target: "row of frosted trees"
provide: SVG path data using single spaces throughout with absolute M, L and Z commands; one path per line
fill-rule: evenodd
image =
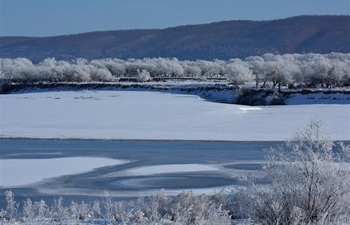
M 299 85 L 311 87 L 320 86 L 332 86 L 341 87 L 350 85 L 350 54 L 337 53 L 323 54 L 294 54 L 276 55 L 268 53 L 261 56 L 254 56 L 248 57 L 243 60 L 239 59 L 231 59 L 227 61 L 219 60 L 207 61 L 203 60 L 189 61 L 180 61 L 175 58 L 155 58 L 133 59 L 123 60 L 114 58 L 98 59 L 89 61 L 81 58 L 71 61 L 58 61 L 53 58 L 48 58 L 38 64 L 34 64 L 29 60 L 25 58 L 7 59 L 0 59 L 1 66 L 0 75 L 0 81 L 5 82 L 31 83 L 44 81 L 47 82 L 82 82 L 99 81 L 108 82 L 117 81 L 122 77 L 138 78 L 139 81 L 147 81 L 155 78 L 225 78 L 234 84 L 240 85 L 253 82 L 256 87 L 261 87 L 292 86 Z

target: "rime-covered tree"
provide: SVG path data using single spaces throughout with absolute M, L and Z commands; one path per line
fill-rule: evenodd
M 248 66 L 252 72 L 255 81 L 256 87 L 257 89 L 259 84 L 259 83 L 263 81 L 264 82 L 263 86 L 265 86 L 266 81 L 265 77 L 266 69 L 265 70 L 266 65 L 263 58 L 260 56 L 250 56 L 252 57 L 248 57 L 244 60 L 248 63 Z
M 240 213 L 245 217 L 250 217 L 254 222 L 264 224 L 333 224 L 350 220 L 350 170 L 349 166 L 350 160 L 350 148 L 340 143 L 335 143 L 326 136 L 321 120 L 314 119 L 310 123 L 304 130 L 300 130 L 293 139 L 278 147 L 270 149 L 267 156 L 268 162 L 264 170 L 266 174 L 267 183 L 264 185 L 259 185 L 253 180 L 249 180 L 248 184 L 248 188 L 239 192 L 237 200 L 237 210 L 241 209 Z
M 151 77 L 148 71 L 146 70 L 142 70 L 138 72 L 138 75 L 137 80 L 141 82 L 143 82 L 150 81 L 151 79 Z
M 137 78 L 141 70 L 147 70 L 151 77 L 171 77 L 175 78 L 186 77 L 199 77 L 203 78 L 227 76 L 232 83 L 241 84 L 254 80 L 257 88 L 261 82 L 261 87 L 276 87 L 287 86 L 292 87 L 296 85 L 305 85 L 311 87 L 316 87 L 320 86 L 329 87 L 341 87 L 350 85 L 350 54 L 339 53 L 321 54 L 294 54 L 276 55 L 269 53 L 260 56 L 252 56 L 248 57 L 244 60 L 238 59 L 231 59 L 227 61 L 217 60 L 209 61 L 205 60 L 187 61 L 180 61 L 175 58 L 155 58 L 133 59 L 124 60 L 113 58 L 89 60 L 81 58 L 71 61 L 58 61 L 54 58 L 48 58 L 37 64 L 34 64 L 29 60 L 25 58 L 7 59 L 0 59 L 0 83 L 7 83 L 66 82 L 88 82 L 92 81 L 105 82 L 113 82 L 118 80 L 117 77 L 130 77 Z
M 233 59 L 235 60 L 230 60 L 225 66 L 225 73 L 229 80 L 233 82 L 235 84 L 243 84 L 252 80 L 252 72 L 249 68 L 248 64 L 238 59 Z

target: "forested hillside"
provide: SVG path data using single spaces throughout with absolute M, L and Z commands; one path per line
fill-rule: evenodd
M 0 58 L 9 58 L 25 57 L 34 62 L 38 62 L 48 57 L 54 57 L 59 60 L 69 60 L 77 58 L 95 59 L 102 58 L 115 58 L 126 59 L 130 58 L 175 57 L 181 60 L 194 60 L 198 59 L 211 60 L 216 59 L 227 60 L 231 58 L 243 58 L 254 55 L 261 55 L 265 53 L 281 54 L 292 53 L 328 53 L 333 52 L 350 53 L 350 16 L 300 16 L 290 18 L 270 21 L 226 21 L 207 24 L 182 26 L 164 29 L 133 30 L 106 31 L 50 37 L 0 37 Z

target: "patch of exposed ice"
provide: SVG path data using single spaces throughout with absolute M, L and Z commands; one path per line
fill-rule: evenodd
M 168 173 L 184 173 L 195 172 L 214 171 L 218 171 L 219 169 L 220 168 L 211 165 L 191 164 L 169 164 L 165 165 L 147 166 L 135 168 L 125 171 L 126 174 L 141 176 L 154 175 Z
M 239 109 L 245 111 L 249 111 L 262 110 L 262 108 L 260 107 L 239 107 Z
M 123 160 L 112 159 L 104 158 L 82 157 L 68 157 L 64 158 L 38 159 L 0 159 L 0 188 L 6 188 L 30 185 L 37 182 L 41 181 L 45 179 L 67 175 L 77 174 L 90 171 L 96 168 L 115 165 L 127 163 L 129 161 Z

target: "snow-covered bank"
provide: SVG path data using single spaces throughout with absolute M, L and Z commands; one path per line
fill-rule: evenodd
M 281 93 L 277 88 L 269 88 L 257 89 L 253 88 L 254 84 L 240 87 L 236 85 L 229 84 L 225 81 L 214 80 L 208 81 L 184 80 L 167 80 L 169 81 L 157 82 L 84 82 L 79 83 L 71 82 L 53 83 L 15 84 L 4 84 L 0 89 L 0 94 L 41 92 L 74 91 L 84 91 L 88 90 L 93 91 L 146 91 L 161 92 L 175 94 L 188 94 L 195 95 L 210 101 L 224 103 L 240 104 L 253 106 L 260 105 L 287 105 L 310 104 L 350 104 L 350 89 L 345 87 L 332 89 L 324 88 L 302 89 L 289 89 L 285 87 L 281 89 Z
M 275 106 L 262 106 L 260 110 L 255 111 L 256 107 L 208 102 L 195 95 L 172 94 L 163 92 L 129 91 L 63 91 L 59 92 L 43 92 L 3 95 L 0 95 L 1 107 L 1 138 L 7 138 L 12 137 L 17 138 L 102 139 L 187 140 L 263 141 L 270 140 L 276 141 L 291 138 L 293 133 L 299 128 L 304 126 L 311 118 L 316 117 L 325 120 L 325 125 L 329 127 L 331 137 L 336 140 L 350 140 L 350 104 L 322 104 Z

